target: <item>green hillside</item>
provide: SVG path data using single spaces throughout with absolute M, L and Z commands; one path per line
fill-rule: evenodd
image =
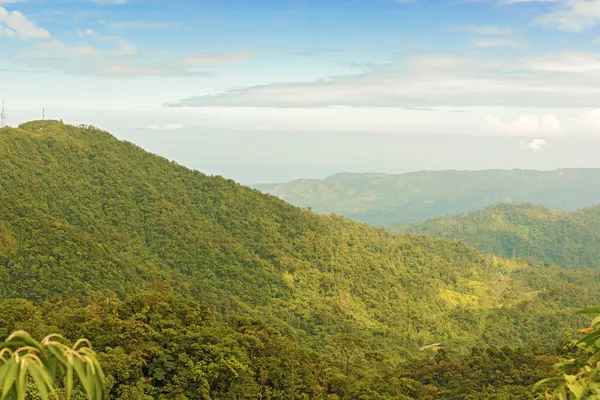
M 359 221 L 381 226 L 388 226 L 419 222 L 432 218 L 473 211 L 498 202 L 510 202 L 515 203 L 530 202 L 558 210 L 574 211 L 579 208 L 600 204 L 600 169 L 562 169 L 553 171 L 507 170 L 461 171 L 424 171 L 399 175 L 387 174 L 337 174 L 323 180 L 302 179 L 281 184 L 254 185 L 259 189 L 302 207 L 311 207 L 315 212 L 342 214 Z
M 290 398 L 290 390 L 301 398 L 342 398 L 396 399 L 409 389 L 384 386 L 383 371 L 416 355 L 420 346 L 441 342 L 452 354 L 463 354 L 472 346 L 525 346 L 554 343 L 567 331 L 573 331 L 586 321 L 572 311 L 593 303 L 600 296 L 600 271 L 569 271 L 535 262 L 525 263 L 483 255 L 459 241 L 409 235 L 399 236 L 340 217 L 319 215 L 221 177 L 210 177 L 156 156 L 93 127 L 74 127 L 54 121 L 38 121 L 0 130 L 0 288 L 6 315 L 0 325 L 4 332 L 23 327 L 43 333 L 57 330 L 71 337 L 86 336 L 101 346 L 103 358 L 110 366 L 114 399 L 191 398 L 203 387 L 204 398 Z M 354 356 L 360 368 L 351 374 L 340 353 L 350 343 L 361 350 Z M 327 365 L 329 378 L 316 378 L 309 360 Z M 378 378 L 381 394 L 365 394 Z M 422 377 L 419 384 L 443 385 Z M 306 394 L 318 386 L 321 394 Z M 268 372 L 267 365 L 280 365 Z M 125 367 L 117 362 L 125 356 Z
M 514 205 L 501 203 L 467 214 L 430 220 L 424 223 L 395 228 L 395 230 L 434 235 L 446 238 L 454 238 L 464 241 L 482 252 L 508 257 L 532 257 L 550 263 L 558 264 L 564 267 L 585 267 L 600 268 L 600 206 L 586 208 L 572 213 L 552 211 L 546 208 L 529 204 Z

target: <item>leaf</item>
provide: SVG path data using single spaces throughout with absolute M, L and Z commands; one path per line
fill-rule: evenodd
M 575 343 L 578 344 L 584 343 L 588 346 L 591 346 L 599 337 L 600 339 L 600 330 L 592 332 L 588 335 L 587 335 Z
M 577 383 L 566 383 L 566 385 L 571 392 L 575 395 L 577 399 L 581 398 L 581 397 L 584 393 L 585 390 L 584 387 Z
M 2 399 L 5 399 L 8 394 L 12 388 L 12 387 L 16 380 L 18 372 L 18 364 L 16 360 L 12 359 L 7 363 L 8 367 L 3 378 L 4 378 L 4 383 L 2 389 Z
M 103 372 L 94 352 L 90 347 L 82 347 L 80 352 L 59 342 L 50 340 L 54 335 L 49 336 L 39 344 L 22 331 L 17 331 L 11 335 L 8 347 L 0 345 L 0 386 L 2 386 L 1 399 L 16 395 L 16 400 L 25 400 L 27 393 L 28 375 L 31 377 L 40 394 L 44 400 L 48 399 L 50 392 L 55 391 L 54 382 L 58 364 L 65 368 L 65 386 L 67 399 L 71 399 L 73 392 L 75 372 L 86 393 L 89 400 L 101 400 L 104 378 Z M 75 346 L 84 344 L 89 345 L 89 341 L 80 339 Z M 15 347 L 13 352 L 10 347 Z
M 42 346 L 27 333 L 23 331 L 16 331 L 7 339 L 7 343 L 12 344 L 16 344 L 22 346 L 29 346 L 34 348 L 41 352 Z
M 54 357 L 45 357 L 43 361 L 43 364 L 45 369 L 49 376 L 52 381 L 56 378 L 57 363 L 57 359 Z
M 5 362 L 0 369 L 0 387 L 2 387 L 5 381 L 8 369 L 11 367 L 9 362 Z
M 48 400 L 48 392 L 53 390 L 54 386 L 48 372 L 44 370 L 43 364 L 36 363 L 32 363 L 29 368 L 29 372 L 33 379 L 36 386 L 40 392 L 40 394 L 44 400 Z
M 561 379 L 557 377 L 550 377 L 552 378 L 547 378 L 539 381 L 534 385 L 533 390 L 533 391 L 537 391 L 543 384 L 554 381 L 560 381 Z
M 18 377 L 17 386 L 17 396 L 18 400 L 25 400 L 25 395 L 27 392 L 27 384 L 26 380 L 28 365 L 28 358 L 22 358 L 19 367 L 20 367 Z
M 71 363 L 67 363 L 66 365 L 65 382 L 65 387 L 66 391 L 67 399 L 70 399 L 72 394 L 73 386 L 73 367 Z
M 46 349 L 55 357 L 58 362 L 64 366 L 68 364 L 67 360 L 64 354 L 64 350 L 57 345 L 53 344 L 51 344 L 46 346 Z
M 90 348 L 81 348 L 80 353 L 90 360 L 94 368 L 94 373 L 100 381 L 103 384 L 105 380 L 105 377 L 101 367 L 100 363 L 97 358 L 96 353 Z
M 600 314 L 600 306 L 597 306 L 593 307 L 588 307 L 578 311 L 576 314 Z
M 82 360 L 78 357 L 73 357 L 72 365 L 89 399 L 91 400 L 90 393 L 93 393 L 92 388 L 91 383 L 87 376 L 86 372 L 86 368 Z

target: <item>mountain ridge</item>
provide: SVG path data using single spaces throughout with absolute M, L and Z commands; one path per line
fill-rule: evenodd
M 74 127 L 54 121 L 33 121 L 18 128 L 0 130 L 0 209 L 3 249 L 0 253 L 0 274 L 5 277 L 0 289 L 6 297 L 24 297 L 37 302 L 58 297 L 73 297 L 86 304 L 98 291 L 110 290 L 123 297 L 162 282 L 224 315 L 235 312 L 257 315 L 316 348 L 323 349 L 335 334 L 347 331 L 363 336 L 374 346 L 405 355 L 422 345 L 442 340 L 460 347 L 482 342 L 504 343 L 490 334 L 499 329 L 495 316 L 502 315 L 524 318 L 518 307 L 533 307 L 532 317 L 544 315 L 557 321 L 552 333 L 543 334 L 548 341 L 580 317 L 569 317 L 569 310 L 584 305 L 582 299 L 564 299 L 565 288 L 572 283 L 556 278 L 561 272 L 556 268 L 484 256 L 462 242 L 410 235 L 395 238 L 382 228 L 375 228 L 338 216 L 321 216 L 221 177 L 210 177 L 150 153 L 94 127 Z M 529 342 L 533 334 L 506 327 L 521 343 Z M 573 271 L 572 281 L 584 283 L 589 277 Z M 481 328 L 474 333 L 468 318 L 478 318 Z M 507 278 L 502 283 L 496 280 L 500 272 Z
M 89 338 L 97 349 L 107 376 L 109 399 L 130 400 L 217 398 L 262 399 L 453 399 L 480 398 L 481 390 L 497 398 L 531 399 L 531 384 L 550 374 L 551 364 L 557 360 L 556 344 L 589 321 L 574 312 L 600 298 L 600 270 L 566 270 L 534 260 L 521 260 L 482 254 L 462 241 L 417 234 L 398 235 L 339 216 L 320 215 L 219 176 L 211 177 L 124 142 L 95 127 L 66 125 L 56 121 L 31 121 L 18 128 L 0 129 L 0 305 L 0 335 L 24 329 L 41 338 L 51 333 L 61 333 L 68 339 Z M 444 344 L 439 353 L 419 350 L 432 343 Z
M 252 186 L 302 207 L 309 207 L 319 213 L 334 213 L 344 215 L 356 220 L 379 226 L 389 226 L 417 222 L 432 218 L 472 211 L 497 202 L 532 202 L 555 209 L 569 211 L 600 203 L 600 169 L 590 168 L 567 168 L 547 171 L 518 169 L 507 170 L 493 169 L 477 171 L 467 170 L 416 171 L 403 174 L 349 173 L 336 174 L 324 179 L 300 179 L 285 183 Z
M 506 257 L 530 257 L 570 268 L 581 267 L 596 268 L 600 267 L 600 236 L 597 231 L 597 227 L 600 222 L 600 206 L 586 207 L 573 212 L 560 212 L 529 203 L 519 204 L 499 203 L 474 212 L 434 219 L 418 224 L 396 227 L 396 231 L 435 235 L 439 237 L 459 239 L 475 247 L 480 251 Z

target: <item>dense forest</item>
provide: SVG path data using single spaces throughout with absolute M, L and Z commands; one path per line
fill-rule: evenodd
M 457 171 L 453 170 L 416 172 L 399 175 L 389 174 L 366 174 L 344 173 L 334 175 L 323 180 L 311 179 L 302 179 L 280 184 L 254 185 L 260 190 L 277 196 L 297 206 L 309 207 L 316 212 L 341 214 L 356 220 L 379 226 L 390 226 L 421 222 L 427 219 L 474 211 L 499 202 L 523 203 L 529 202 L 558 210 L 571 211 L 600 203 L 600 169 L 562 169 L 553 171 L 511 170 Z
M 1 335 L 22 329 L 38 338 L 55 331 L 73 340 L 84 336 L 94 342 L 107 377 L 106 396 L 117 399 L 533 399 L 532 384 L 553 372 L 552 364 L 565 355 L 562 344 L 591 320 L 574 312 L 597 301 L 600 296 L 600 270 L 565 269 L 538 261 L 519 261 L 481 254 L 461 241 L 407 234 L 399 236 L 338 216 L 322 216 L 221 177 L 211 177 L 176 164 L 91 126 L 74 127 L 55 121 L 34 121 L 15 128 L 0 128 L 0 253 Z
M 519 204 L 515 205 L 500 203 L 472 213 L 430 220 L 424 223 L 398 227 L 394 230 L 433 235 L 446 238 L 454 238 L 464 241 L 481 252 L 494 254 L 504 257 L 512 257 L 523 258 L 530 257 L 569 268 L 583 267 L 600 268 L 600 206 L 585 208 L 572 213 L 552 211 L 546 208 L 529 204 Z

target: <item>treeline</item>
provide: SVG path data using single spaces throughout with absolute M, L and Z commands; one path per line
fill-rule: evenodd
M 525 348 L 493 347 L 475 347 L 461 354 L 452 349 L 423 352 L 400 362 L 388 353 L 370 349 L 367 343 L 351 335 L 340 335 L 332 337 L 324 352 L 317 353 L 300 345 L 296 339 L 282 334 L 261 320 L 233 315 L 222 321 L 210 310 L 163 287 L 121 300 L 109 293 L 99 294 L 86 306 L 79 306 L 76 301 L 46 302 L 37 306 L 23 299 L 7 299 L 1 302 L 0 337 L 5 337 L 14 330 L 25 330 L 37 338 L 58 332 L 71 339 L 85 337 L 92 341 L 106 376 L 105 398 L 123 400 L 184 399 L 309 399 L 313 400 L 354 399 L 392 400 L 411 399 L 533 399 L 532 387 L 536 382 L 554 373 L 552 366 L 561 354 L 560 346 L 544 348 L 534 344 Z
M 346 333 L 355 334 L 373 346 L 402 359 L 427 344 L 441 341 L 462 348 L 485 343 L 527 345 L 534 336 L 549 344 L 580 320 L 570 312 L 599 296 L 598 277 L 563 276 L 555 269 L 485 257 L 461 242 L 418 236 L 394 237 L 387 232 L 340 217 L 316 215 L 221 177 L 211 177 L 168 161 L 92 127 L 74 127 L 54 121 L 39 121 L 0 131 L 0 294 L 5 297 L 21 297 L 37 303 L 50 299 L 75 299 L 87 305 L 98 291 L 112 290 L 120 299 L 147 289 L 157 280 L 225 316 L 233 314 L 259 318 L 286 334 L 297 335 L 302 344 L 322 352 L 331 336 Z M 544 325 L 533 324 L 520 332 L 507 319 L 509 315 L 523 319 L 544 319 Z M 573 279 L 588 288 L 581 299 L 569 292 Z M 503 332 L 497 340 L 487 341 L 494 332 Z M 568 289 L 558 294 L 550 285 Z M 549 273 L 551 279 L 532 279 Z
M 557 340 L 590 321 L 573 312 L 600 299 L 600 270 L 565 270 L 552 265 L 482 255 L 462 242 L 417 235 L 399 236 L 337 216 L 320 216 L 220 177 L 210 177 L 168 161 L 92 127 L 73 127 L 54 121 L 39 121 L 0 130 L 0 257 L 1 335 L 23 328 L 38 338 L 57 331 L 74 340 L 83 336 L 93 341 L 107 372 L 110 399 L 199 399 L 265 399 L 425 399 L 508 398 L 531 398 L 530 385 L 539 377 L 547 376 Z M 442 342 L 442 352 L 419 351 L 420 347 Z M 514 359 L 510 372 L 500 366 Z
M 546 208 L 529 204 L 510 204 L 500 203 L 472 213 L 429 220 L 424 223 L 395 228 L 394 230 L 434 235 L 444 238 L 456 238 L 469 244 L 481 252 L 494 254 L 504 257 L 531 258 L 560 265 L 566 268 L 576 268 L 581 267 L 600 268 L 600 232 L 598 228 L 600 221 L 600 206 L 589 207 L 572 213 L 552 211 Z
M 259 189 L 278 196 L 295 205 L 312 208 L 316 212 L 342 214 L 356 220 L 379 226 L 389 227 L 402 224 L 417 223 L 428 219 L 475 211 L 498 202 L 524 203 L 529 202 L 558 210 L 572 211 L 600 203 L 600 169 L 571 168 L 548 171 L 524 170 L 494 170 L 468 171 L 450 170 L 413 172 L 399 175 L 378 173 L 340 173 L 324 179 L 301 179 L 279 184 L 255 185 Z

